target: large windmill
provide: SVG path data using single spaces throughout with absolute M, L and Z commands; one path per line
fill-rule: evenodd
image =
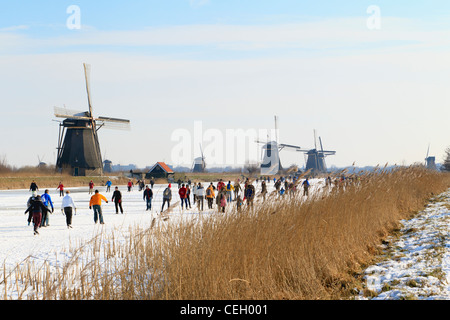
M 130 120 L 105 117 L 101 117 L 95 118 L 93 112 L 90 85 L 90 65 L 83 63 L 84 69 L 89 111 L 82 112 L 71 110 L 64 108 L 55 107 L 55 117 L 66 119 L 60 123 L 57 152 L 58 151 L 56 167 L 61 172 L 67 172 L 72 175 L 76 176 L 99 175 L 103 175 L 103 167 L 97 131 L 104 126 L 104 128 L 130 130 Z
M 335 155 L 336 151 L 324 151 L 321 137 L 319 137 L 320 149 L 318 149 L 317 144 L 316 132 L 314 129 L 314 149 L 300 150 L 296 150 L 300 152 L 304 152 L 307 156 L 306 167 L 305 171 L 309 170 L 313 175 L 321 173 L 326 173 L 327 169 L 325 159 L 326 156 Z
M 255 141 L 258 143 L 263 144 L 262 150 L 263 152 L 261 167 L 261 175 L 275 175 L 282 169 L 280 157 L 279 152 L 285 148 L 289 148 L 297 150 L 301 150 L 300 146 L 296 146 L 285 144 L 278 144 L 278 118 L 279 117 L 275 116 L 275 141 L 269 141 L 265 142 L 259 141 Z
M 200 145 L 201 157 L 195 158 L 194 161 L 192 171 L 194 173 L 204 173 L 206 169 L 206 164 L 205 159 L 202 148 L 201 143 Z

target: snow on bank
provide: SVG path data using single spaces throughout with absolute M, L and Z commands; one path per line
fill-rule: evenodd
M 363 296 L 363 291 L 356 299 L 397 300 L 403 299 L 450 300 L 450 243 L 448 235 L 448 225 L 450 221 L 450 190 L 432 199 L 425 209 L 418 214 L 413 219 L 401 221 L 403 226 L 398 238 L 390 237 L 385 248 L 385 260 L 367 268 L 365 274 L 367 289 L 373 293 L 372 298 Z

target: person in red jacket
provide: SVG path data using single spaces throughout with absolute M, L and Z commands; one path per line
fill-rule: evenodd
M 60 182 L 58 187 L 56 189 L 58 190 L 59 188 L 60 193 L 60 197 L 63 197 L 64 195 L 64 184 L 63 186 L 62 182 Z
M 183 210 L 183 205 L 185 202 L 186 206 L 186 210 L 188 208 L 187 197 L 187 190 L 184 183 L 179 190 L 179 194 L 181 201 L 181 206 Z
M 185 183 L 183 183 L 178 191 L 179 196 L 180 194 L 181 204 L 181 209 L 183 209 L 183 203 L 187 204 L 186 205 L 186 210 L 188 205 L 187 202 L 187 190 L 184 184 Z
M 94 186 L 94 182 L 91 180 L 89 183 L 89 194 L 92 194 L 93 192 Z
M 219 182 L 218 181 L 217 188 L 218 192 L 222 190 L 221 189 L 225 186 L 225 184 L 221 178 Z

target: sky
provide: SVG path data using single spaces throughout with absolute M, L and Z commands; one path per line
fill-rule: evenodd
M 254 142 L 273 140 L 307 149 L 314 148 L 320 135 L 324 149 L 337 152 L 326 159 L 328 167 L 390 165 L 408 165 L 424 161 L 428 151 L 440 163 L 450 142 L 448 125 L 450 97 L 450 2 L 434 0 L 418 1 L 350 0 L 314 1 L 292 0 L 268 1 L 264 0 L 72 1 L 23 1 L 2 1 L 0 15 L 0 106 L 2 114 L 0 157 L 13 166 L 37 165 L 39 159 L 50 164 L 55 164 L 60 119 L 54 116 L 54 106 L 83 111 L 88 109 L 82 63 L 91 64 L 91 95 L 94 115 L 128 119 L 132 122 L 130 131 L 102 129 L 98 130 L 102 155 L 116 164 L 134 164 L 143 168 L 161 160 L 174 166 L 192 166 L 193 159 L 203 152 L 208 166 L 240 166 L 261 160 L 261 145 Z M 280 154 L 282 165 L 305 166 L 305 153 L 285 148 Z M 277 134 L 273 135 L 275 114 L 278 118 Z

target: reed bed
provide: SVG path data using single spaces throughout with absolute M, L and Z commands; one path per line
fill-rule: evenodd
M 20 293 L 20 299 L 59 299 L 76 300 L 80 299 L 125 300 L 233 300 L 256 299 L 260 300 L 299 299 L 349 299 L 352 295 L 352 290 L 360 284 L 358 276 L 366 265 L 372 262 L 380 247 L 382 239 L 399 228 L 400 220 L 410 217 L 423 208 L 429 198 L 446 190 L 450 185 L 450 175 L 410 166 L 389 171 L 381 169 L 363 175 L 349 185 L 322 190 L 306 198 L 299 193 L 291 197 L 271 195 L 263 202 L 257 202 L 253 208 L 246 207 L 241 211 L 229 208 L 225 214 L 219 213 L 182 221 L 155 219 L 150 228 L 131 227 L 127 236 L 99 235 L 90 242 L 82 244 L 71 252 L 69 261 L 55 271 L 46 265 L 38 267 L 23 264 L 14 270 L 14 277 L 4 274 L 5 299 L 9 298 L 6 287 Z

